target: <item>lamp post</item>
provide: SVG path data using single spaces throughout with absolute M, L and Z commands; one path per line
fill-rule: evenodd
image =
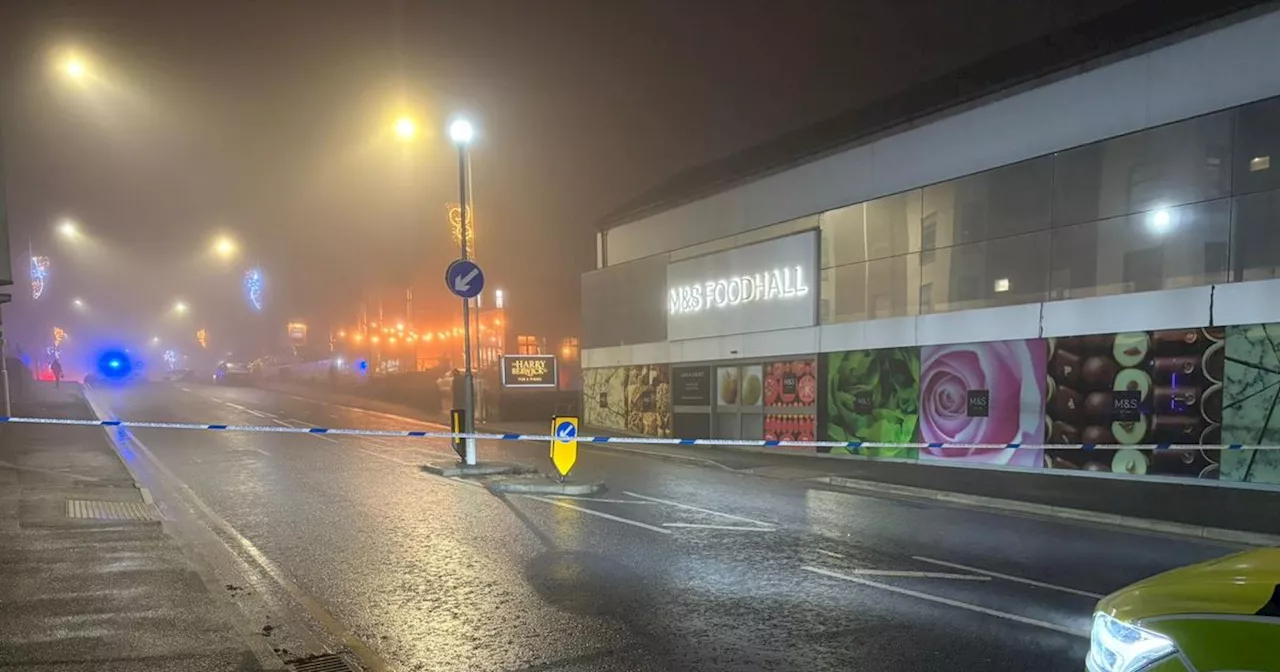
M 467 149 L 474 136 L 474 129 L 470 122 L 464 119 L 457 119 L 450 124 L 449 131 L 450 138 L 458 148 L 459 182 L 459 215 L 461 224 L 460 247 L 462 260 L 468 261 L 467 229 L 468 201 L 468 162 Z M 470 299 L 461 298 L 464 336 L 464 378 L 463 382 L 464 408 L 463 432 L 469 434 L 474 433 L 474 401 L 473 397 L 474 383 L 472 369 L 470 303 Z M 468 465 L 476 465 L 476 445 L 473 437 L 465 440 L 464 462 Z

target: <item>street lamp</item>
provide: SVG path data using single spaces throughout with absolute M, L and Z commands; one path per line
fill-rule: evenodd
M 467 148 L 474 138 L 474 126 L 464 118 L 456 118 L 450 125 L 448 130 L 450 138 L 458 148 L 459 182 L 459 220 L 462 224 L 460 239 L 461 260 L 468 261 L 467 227 L 468 217 L 468 159 Z M 470 299 L 462 298 L 464 349 L 464 418 L 463 425 L 464 433 L 470 434 L 474 433 L 474 412 L 472 360 L 470 328 Z M 467 465 L 476 465 L 476 444 L 474 438 L 466 438 L 464 460 Z
M 72 220 L 68 219 L 64 219 L 59 224 L 57 228 L 59 234 L 68 239 L 73 240 L 79 237 L 80 234 L 78 225 Z
M 398 138 L 404 141 L 412 140 L 417 135 L 417 125 L 411 117 L 403 116 L 396 120 L 394 126 L 394 130 Z
M 229 260 L 237 253 L 238 247 L 235 241 L 228 236 L 223 235 L 216 238 L 212 246 L 212 250 L 216 255 L 224 260 Z
M 176 314 L 182 315 L 186 314 L 189 310 L 189 306 L 185 301 L 179 300 L 174 303 L 173 310 Z
M 85 304 L 80 298 L 75 298 L 72 302 L 74 308 L 82 310 L 85 306 Z

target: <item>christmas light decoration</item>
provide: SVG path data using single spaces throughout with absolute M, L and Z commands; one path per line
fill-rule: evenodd
M 39 299 L 42 295 L 44 291 L 49 271 L 50 262 L 48 257 L 41 256 L 41 257 L 32 256 L 30 269 L 32 298 Z
M 251 307 L 256 311 L 262 311 L 264 304 L 264 276 L 260 269 L 254 268 L 246 272 L 244 278 L 244 287 L 247 299 Z

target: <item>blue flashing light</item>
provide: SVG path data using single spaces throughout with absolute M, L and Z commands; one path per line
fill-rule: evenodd
M 97 365 L 98 372 L 105 378 L 113 380 L 122 380 L 128 378 L 132 373 L 133 368 L 131 358 L 123 351 L 107 351 L 100 355 Z
M 363 371 L 367 371 L 368 367 L 368 363 L 367 360 L 360 360 L 358 364 L 359 370 Z

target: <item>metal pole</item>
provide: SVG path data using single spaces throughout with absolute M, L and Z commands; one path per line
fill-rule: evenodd
M 9 374 L 7 367 L 7 342 L 3 333 L 3 327 L 0 325 L 0 384 L 3 388 L 4 412 L 6 417 L 12 417 L 11 396 Z
M 470 299 L 462 298 L 464 341 L 464 432 L 469 434 L 474 432 L 474 411 L 470 324 Z M 468 261 L 467 240 L 467 159 L 465 143 L 458 143 L 459 151 L 459 180 L 460 196 L 459 201 L 461 229 L 460 239 L 461 258 Z M 467 438 L 465 445 L 465 465 L 476 465 L 476 446 L 474 438 Z

